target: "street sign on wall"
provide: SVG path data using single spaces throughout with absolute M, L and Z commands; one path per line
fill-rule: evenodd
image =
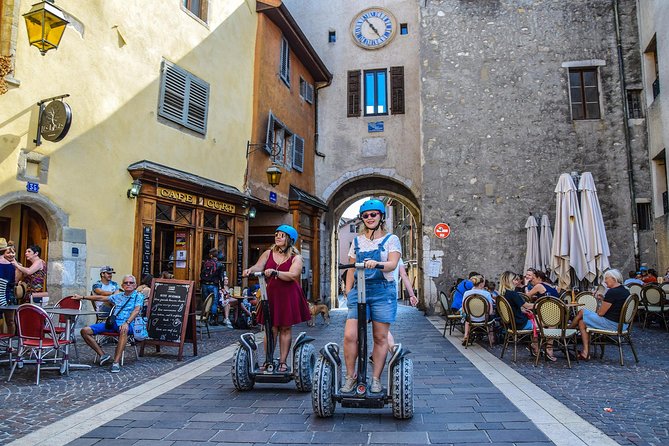
M 434 233 L 437 238 L 443 239 L 447 238 L 450 234 L 451 231 L 449 225 L 445 223 L 438 223 L 434 228 Z

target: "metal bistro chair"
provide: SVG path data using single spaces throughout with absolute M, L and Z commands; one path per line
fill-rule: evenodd
M 70 342 L 68 341 L 61 341 L 54 329 L 53 322 L 45 311 L 38 306 L 31 304 L 22 304 L 17 311 L 17 330 L 19 341 L 19 347 L 17 355 L 12 365 L 8 381 L 10 381 L 19 362 L 34 356 L 37 367 L 36 380 L 36 384 L 39 385 L 41 368 L 47 354 L 53 351 L 58 351 L 60 347 Z M 63 360 L 57 356 L 49 361 L 55 362 Z
M 502 296 L 496 296 L 497 310 L 506 333 L 505 334 L 504 342 L 500 358 L 502 358 L 509 343 L 512 342 L 514 347 L 513 356 L 513 362 L 516 362 L 517 356 L 517 344 L 529 337 L 530 343 L 533 336 L 533 330 L 519 330 L 517 329 L 513 310 L 507 299 Z
M 549 341 L 553 341 L 553 348 L 555 348 L 556 340 L 559 348 L 564 351 L 569 368 L 571 368 L 571 362 L 569 354 L 569 346 L 573 346 L 573 353 L 576 358 L 578 354 L 576 347 L 576 337 L 578 330 L 568 328 L 568 309 L 564 303 L 560 300 L 552 297 L 543 297 L 538 300 L 536 304 L 535 310 L 539 332 L 539 351 L 547 346 Z M 535 366 L 538 365 L 539 354 L 535 360 Z
M 59 300 L 54 306 L 54 308 L 58 308 L 75 309 L 80 310 L 84 301 L 80 300 L 76 300 L 73 296 L 68 296 Z M 58 334 L 61 341 L 65 339 L 65 333 L 67 325 L 67 317 L 59 314 L 57 324 L 54 324 L 54 331 Z M 75 329 L 78 316 L 75 316 L 70 325 L 70 336 L 71 343 L 74 347 L 76 357 L 79 358 L 77 346 L 76 342 Z
M 631 333 L 633 324 L 639 305 L 639 298 L 635 293 L 628 297 L 623 305 L 621 312 L 621 316 L 618 325 L 617 330 L 613 331 L 596 329 L 592 328 L 587 328 L 588 333 L 591 335 L 591 343 L 594 345 L 599 345 L 601 349 L 600 359 L 603 358 L 605 345 L 610 344 L 617 345 L 619 349 L 620 365 L 624 365 L 622 345 L 627 344 L 630 346 L 636 362 L 640 362 L 631 339 Z M 626 329 L 623 328 L 626 323 L 628 325 Z
M 668 322 L 669 316 L 669 305 L 664 291 L 658 284 L 646 284 L 641 290 L 641 299 L 644 309 L 644 319 L 643 326 L 645 329 L 649 318 L 658 319 L 664 324 L 666 330 L 669 332 L 669 326 Z
M 139 360 L 139 356 L 137 346 L 138 341 L 134 337 L 132 334 L 128 334 L 127 341 L 122 353 L 121 358 L 121 365 L 124 365 L 125 352 L 125 348 L 129 347 L 129 346 L 133 348 L 135 355 L 135 360 Z M 97 340 L 98 344 L 102 345 L 101 341 L 105 339 L 109 339 L 113 343 L 118 344 L 119 337 L 119 333 L 111 331 L 104 331 L 98 335 Z M 94 362 L 98 362 L 100 358 L 98 354 L 96 353 L 94 358 Z M 114 312 L 117 306 L 113 306 L 111 310 L 110 315 L 115 313 Z M 141 311 L 140 313 L 137 317 L 141 317 Z
M 589 291 L 583 291 L 576 296 L 576 302 L 584 305 L 578 308 L 584 308 L 594 312 L 597 312 L 599 306 L 599 302 L 593 293 Z
M 664 291 L 666 297 L 669 293 L 669 282 L 663 282 L 661 285 L 661 287 Z
M 209 324 L 209 320 L 211 313 L 211 308 L 213 304 L 214 294 L 210 293 L 204 301 L 203 306 L 203 310 L 196 315 L 196 322 L 199 332 L 200 338 L 202 338 L 203 328 L 206 328 L 207 332 L 208 338 L 210 338 Z
M 463 310 L 465 313 L 465 322 L 469 324 L 469 332 L 467 341 L 465 344 L 465 348 L 473 342 L 474 334 L 477 332 L 482 332 L 486 334 L 491 347 L 492 347 L 491 332 L 494 322 L 490 317 L 490 304 L 486 298 L 479 294 L 470 294 L 463 300 Z M 473 321 L 472 318 L 483 318 L 483 321 Z
M 446 335 L 446 329 L 449 328 L 449 335 L 451 335 L 453 328 L 457 325 L 462 323 L 462 315 L 458 312 L 452 310 L 451 306 L 453 301 L 453 297 L 455 290 L 453 290 L 448 296 L 444 291 L 440 291 L 440 301 L 444 310 L 444 313 L 446 317 L 444 330 L 443 337 L 447 336 Z

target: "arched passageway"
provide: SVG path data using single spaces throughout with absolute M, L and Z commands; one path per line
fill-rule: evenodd
M 422 238 L 420 232 L 422 222 L 419 202 L 414 192 L 404 184 L 396 179 L 377 174 L 357 177 L 341 183 L 338 187 L 333 188 L 327 202 L 329 211 L 324 215 L 322 224 L 323 233 L 321 251 L 323 255 L 322 262 L 323 279 L 321 283 L 321 295 L 329 299 L 331 307 L 336 307 L 336 297 L 339 292 L 339 286 L 337 266 L 340 253 L 338 228 L 344 211 L 352 204 L 359 199 L 370 196 L 378 198 L 387 198 L 389 203 L 402 210 L 396 214 L 404 213 L 410 218 L 401 218 L 395 217 L 388 229 L 406 240 L 402 248 L 410 252 L 403 252 L 403 259 L 415 268 L 413 275 L 420 299 L 423 280 L 422 253 Z

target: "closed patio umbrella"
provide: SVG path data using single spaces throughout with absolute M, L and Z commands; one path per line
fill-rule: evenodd
M 555 229 L 551 252 L 551 268 L 557 276 L 559 287 L 563 289 L 570 289 L 572 280 L 571 273 L 572 268 L 577 279 L 583 280 L 588 272 L 587 261 L 585 254 L 585 246 L 583 240 L 583 228 L 575 184 L 570 175 L 565 173 L 561 175 L 555 189 L 556 197 L 556 212 Z
M 544 214 L 541 219 L 539 243 L 541 270 L 546 272 L 550 270 L 549 274 L 552 281 L 556 279 L 555 273 L 551 269 L 551 248 L 553 237 L 550 222 L 548 215 Z
M 581 177 L 578 188 L 580 192 L 581 201 L 580 204 L 584 233 L 584 240 L 588 270 L 586 278 L 590 283 L 597 279 L 601 282 L 603 273 L 610 267 L 609 260 L 610 252 L 601 210 L 593 177 L 590 172 L 584 172 Z
M 524 266 L 526 271 L 530 268 L 537 269 L 541 269 L 541 264 L 539 248 L 538 224 L 534 216 L 530 215 L 527 220 L 525 226 L 527 230 L 527 241 L 526 254 Z

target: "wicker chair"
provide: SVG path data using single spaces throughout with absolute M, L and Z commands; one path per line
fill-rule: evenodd
M 537 301 L 535 309 L 538 328 L 539 326 L 539 350 L 541 351 L 542 346 L 547 346 L 549 341 L 553 341 L 554 348 L 557 340 L 558 347 L 563 350 L 566 356 L 569 368 L 571 368 L 571 362 L 569 352 L 569 347 L 573 346 L 573 354 L 577 357 L 578 353 L 576 347 L 576 337 L 578 330 L 568 328 L 568 309 L 564 303 L 560 300 L 552 297 L 543 297 Z M 535 367 L 538 363 L 539 355 L 535 361 Z
M 440 302 L 444 310 L 445 317 L 446 317 L 444 330 L 443 337 L 447 336 L 446 335 L 446 329 L 449 328 L 449 335 L 451 335 L 454 327 L 462 324 L 462 317 L 460 313 L 452 309 L 451 307 L 453 300 L 454 290 L 448 296 L 444 291 L 440 291 Z
M 594 312 L 598 312 L 597 311 L 599 304 L 599 302 L 593 293 L 589 291 L 583 291 L 576 296 L 576 302 L 584 305 L 580 308 L 584 308 Z
M 644 320 L 643 325 L 644 329 L 646 327 L 649 317 L 661 321 L 664 325 L 666 330 L 669 332 L 669 326 L 668 322 L 669 316 L 669 305 L 664 291 L 658 284 L 646 284 L 641 290 L 641 301 L 643 305 Z
M 632 294 L 626 300 L 622 308 L 617 330 L 613 331 L 603 330 L 591 328 L 586 328 L 591 337 L 591 344 L 600 346 L 601 350 L 600 359 L 603 358 L 605 345 L 610 344 L 617 345 L 619 349 L 620 365 L 624 365 L 622 345 L 627 344 L 630 346 L 636 362 L 640 362 L 631 339 L 631 332 L 635 316 L 639 306 L 639 299 L 636 294 Z M 627 324 L 627 328 L 623 329 L 625 324 Z
M 492 346 L 491 336 L 490 336 L 494 321 L 490 317 L 490 304 L 486 298 L 479 294 L 470 294 L 463 300 L 463 310 L 465 313 L 465 323 L 469 323 L 469 332 L 467 342 L 465 342 L 465 348 L 472 343 L 475 332 L 481 332 L 487 335 L 491 348 Z M 476 321 L 472 318 L 483 318 L 483 321 Z
M 496 296 L 497 310 L 506 333 L 500 359 L 502 358 L 509 343 L 512 342 L 514 347 L 513 357 L 513 361 L 516 362 L 517 356 L 517 347 L 518 343 L 528 338 L 531 340 L 533 336 L 533 330 L 519 330 L 517 329 L 513 310 L 506 298 L 502 296 Z

